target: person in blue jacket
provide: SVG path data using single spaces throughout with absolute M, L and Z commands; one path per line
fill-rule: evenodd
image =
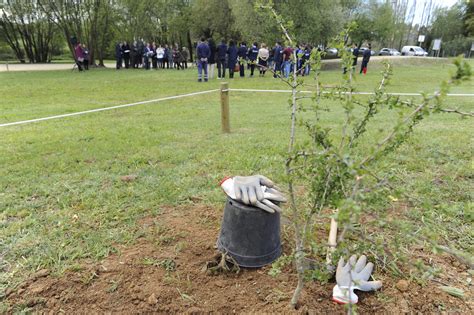
M 153 44 L 149 43 L 144 47 L 143 54 L 144 70 L 150 70 L 150 58 L 151 58 L 153 54 L 152 45 Z
M 256 65 L 258 53 L 259 52 L 258 43 L 256 42 L 255 41 L 250 49 L 249 47 L 248 54 L 248 61 L 250 65 L 250 69 L 251 73 L 250 72 L 250 77 L 253 77 L 254 72 Z
M 225 78 L 226 59 L 227 51 L 228 48 L 226 44 L 225 40 L 222 40 L 220 44 L 217 47 L 217 52 L 216 57 L 218 72 L 218 79 Z
M 245 42 L 242 42 L 238 50 L 238 57 L 240 73 L 240 77 L 244 77 L 245 75 L 245 64 L 247 57 L 247 47 Z
M 229 46 L 227 51 L 228 61 L 229 77 L 232 78 L 234 77 L 234 70 L 236 66 L 237 62 L 238 55 L 237 50 L 236 44 L 232 40 L 229 42 Z
M 303 57 L 303 68 L 304 66 L 303 72 L 303 76 L 308 75 L 309 75 L 311 69 L 310 66 L 310 61 L 312 49 L 312 48 L 309 44 L 305 46 Z
M 208 80 L 208 63 L 211 53 L 209 46 L 206 42 L 204 36 L 203 38 L 202 36 L 201 41 L 197 46 L 196 51 L 197 56 L 198 76 L 198 82 L 202 82 L 202 73 L 204 69 L 204 81 L 207 82 Z
M 297 63 L 296 65 L 297 75 L 304 75 L 304 70 L 303 66 L 304 60 L 304 49 L 303 51 L 304 44 L 299 44 L 296 46 L 295 53 L 297 57 Z

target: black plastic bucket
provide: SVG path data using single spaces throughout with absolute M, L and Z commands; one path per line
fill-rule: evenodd
M 229 254 L 240 266 L 254 268 L 263 266 L 271 263 L 281 255 L 280 228 L 280 213 L 269 213 L 261 209 L 245 205 L 230 198 L 228 198 L 225 206 L 220 235 L 217 242 L 218 249 L 222 252 Z

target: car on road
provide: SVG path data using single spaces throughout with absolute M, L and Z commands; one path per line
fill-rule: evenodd
M 428 54 L 424 49 L 418 46 L 404 46 L 401 51 L 401 54 L 404 56 L 427 56 Z
M 326 57 L 331 58 L 336 58 L 338 55 L 338 49 L 334 48 L 330 48 L 330 47 L 324 50 L 326 54 Z
M 397 50 L 393 48 L 383 48 L 379 51 L 378 55 L 381 56 L 398 56 L 402 54 Z
M 358 55 L 361 56 L 363 55 L 364 51 L 370 49 L 366 47 L 360 47 L 359 50 Z M 375 51 L 371 50 L 371 56 L 374 56 L 375 55 Z

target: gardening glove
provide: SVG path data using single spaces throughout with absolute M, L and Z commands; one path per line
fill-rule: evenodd
M 270 213 L 281 212 L 281 208 L 271 201 L 286 202 L 286 199 L 274 184 L 273 182 L 264 176 L 260 175 L 255 175 L 253 176 L 236 176 L 232 178 L 226 178 L 221 182 L 221 186 L 226 194 L 231 198 L 245 204 L 255 206 Z
M 367 257 L 363 254 L 357 261 L 357 257 L 354 254 L 345 265 L 343 257 L 340 258 L 336 272 L 336 280 L 337 284 L 333 289 L 333 301 L 334 301 L 340 304 L 345 304 L 350 303 L 355 305 L 358 301 L 358 297 L 354 292 L 355 289 L 367 292 L 376 290 L 382 287 L 382 281 L 368 281 L 372 273 L 374 265 L 371 262 L 367 263 Z

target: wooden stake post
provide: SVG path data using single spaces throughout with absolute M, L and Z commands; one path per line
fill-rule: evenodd
M 228 84 L 227 82 L 223 82 L 222 84 L 221 82 L 221 118 L 222 132 L 225 133 L 230 133 L 230 124 L 229 103 L 229 91 Z

